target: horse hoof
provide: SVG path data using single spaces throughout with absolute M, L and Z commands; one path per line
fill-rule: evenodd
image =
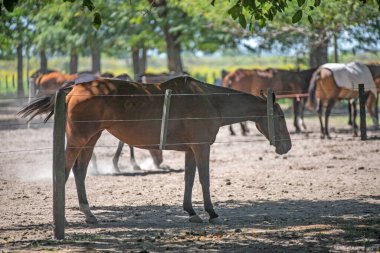
M 331 140 L 332 138 L 332 137 L 328 135 L 327 138 L 327 139 Z
M 198 215 L 194 215 L 189 217 L 189 221 L 192 223 L 202 223 L 203 221 Z
M 86 221 L 87 224 L 97 224 L 98 222 L 98 221 L 95 216 L 92 215 L 92 216 L 87 217 L 85 221 Z
M 213 218 L 208 221 L 212 224 L 219 225 L 223 225 L 223 220 L 218 217 L 214 218 Z
M 322 135 L 321 134 L 320 139 L 325 139 L 325 137 L 326 136 Z
M 133 165 L 133 170 L 141 170 L 141 167 L 138 165 Z

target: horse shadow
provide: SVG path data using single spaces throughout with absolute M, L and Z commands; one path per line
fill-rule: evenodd
M 290 199 L 249 201 L 244 202 L 231 200 L 215 203 L 217 210 L 222 217 L 226 218 L 223 225 L 212 225 L 207 222 L 199 224 L 192 224 L 187 221 L 187 216 L 180 205 L 146 205 L 134 206 L 124 205 L 114 206 L 102 205 L 91 207 L 100 222 L 94 225 L 85 224 L 81 213 L 75 208 L 68 208 L 68 220 L 70 224 L 66 229 L 66 239 L 62 241 L 46 240 L 37 242 L 40 247 L 67 247 L 86 250 L 124 251 L 131 250 L 140 252 L 157 251 L 191 251 L 250 252 L 254 251 L 263 252 L 327 252 L 332 250 L 375 251 L 380 249 L 380 205 L 377 201 L 380 196 L 362 196 L 355 199 L 333 200 L 294 200 Z M 14 229 L 28 230 L 31 226 L 15 225 Z M 198 211 L 202 209 L 200 202 L 195 202 L 195 206 Z M 201 216 L 206 220 L 206 216 L 202 210 Z

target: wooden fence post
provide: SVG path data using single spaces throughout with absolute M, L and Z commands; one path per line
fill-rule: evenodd
M 168 124 L 170 104 L 172 91 L 171 89 L 167 89 L 165 92 L 165 98 L 163 108 L 162 120 L 161 125 L 160 143 L 160 147 L 158 147 L 162 150 L 165 148 L 166 144 L 167 128 Z
M 59 89 L 56 93 L 55 101 L 53 143 L 53 210 L 54 232 L 54 237 L 57 239 L 64 239 L 65 219 L 65 140 L 66 118 L 66 93 Z
M 365 140 L 367 139 L 366 128 L 366 117 L 365 100 L 365 95 L 364 84 L 359 84 L 359 97 L 360 115 L 360 124 L 361 140 Z
M 273 99 L 274 97 L 272 88 L 268 88 L 267 93 L 267 112 L 268 126 L 268 130 L 270 145 L 275 145 L 275 141 L 274 124 L 274 117 L 273 106 L 274 102 Z

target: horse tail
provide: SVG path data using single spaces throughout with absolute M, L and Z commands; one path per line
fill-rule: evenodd
M 30 122 L 35 116 L 43 114 L 49 114 L 44 118 L 44 123 L 46 123 L 51 117 L 54 113 L 54 107 L 55 103 L 56 93 L 52 94 L 51 94 L 44 97 L 38 98 L 22 109 L 17 113 L 17 115 L 22 117 L 23 118 L 30 116 L 27 122 Z M 64 90 L 64 92 L 69 92 L 73 87 L 74 83 L 72 80 L 71 82 L 67 82 L 58 90 Z
M 315 110 L 317 105 L 316 92 L 317 82 L 320 78 L 320 71 L 318 70 L 316 70 L 313 74 L 311 79 L 308 91 L 309 96 L 308 97 L 306 105 L 309 110 Z
M 50 117 L 54 114 L 55 94 L 53 94 L 45 97 L 39 98 L 33 101 L 28 105 L 22 109 L 17 113 L 17 115 L 22 117 L 23 118 L 30 116 L 27 122 L 31 121 L 35 116 L 48 113 L 48 116 L 44 119 L 44 123 L 46 123 Z

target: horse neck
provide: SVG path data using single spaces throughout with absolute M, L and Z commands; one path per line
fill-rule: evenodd
M 266 104 L 264 100 L 258 97 L 249 94 L 241 93 L 234 93 L 230 95 L 221 95 L 213 97 L 213 103 L 219 114 L 222 119 L 222 126 L 247 121 L 258 121 L 261 117 L 266 116 Z

